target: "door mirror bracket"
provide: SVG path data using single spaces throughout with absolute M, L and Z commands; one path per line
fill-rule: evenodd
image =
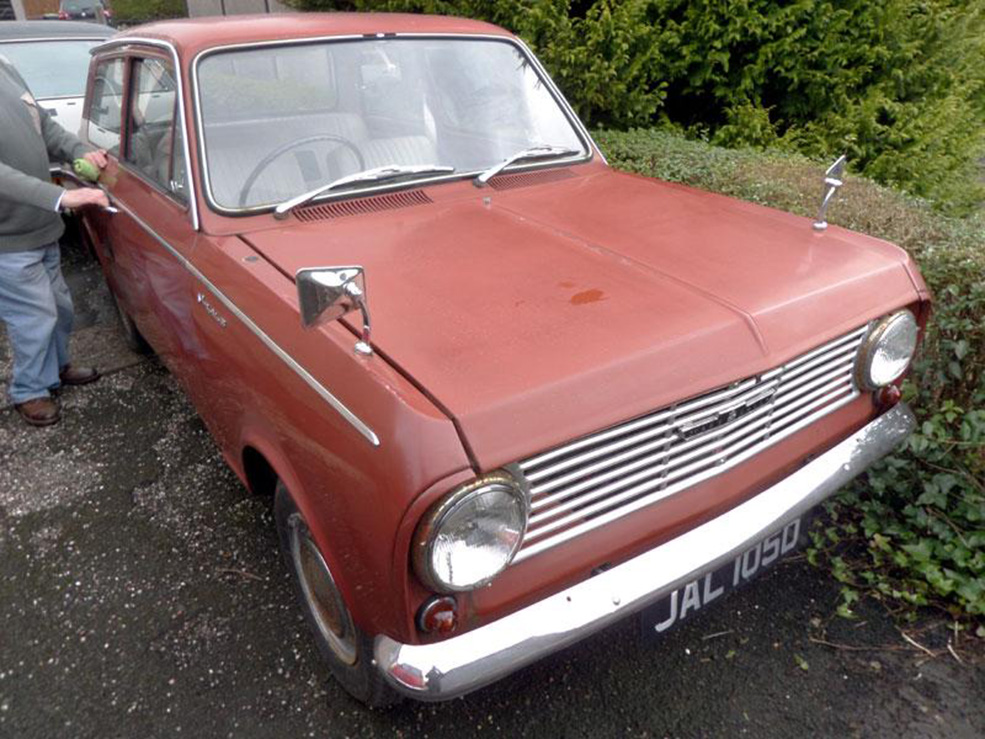
M 350 313 L 358 310 L 362 314 L 363 324 L 361 337 L 354 347 L 356 354 L 369 355 L 374 353 L 370 343 L 371 323 L 366 297 L 365 274 L 361 266 L 342 267 L 303 268 L 296 273 L 296 283 L 298 291 L 301 321 L 304 328 L 309 329 L 327 322 L 338 320 Z

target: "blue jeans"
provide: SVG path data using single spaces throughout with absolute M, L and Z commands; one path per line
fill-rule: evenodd
M 0 317 L 5 323 L 14 358 L 9 394 L 14 404 L 49 396 L 49 391 L 60 387 L 59 373 L 69 362 L 69 340 L 74 314 L 71 296 L 61 272 L 59 245 L 55 243 L 41 248 L 22 252 L 0 253 Z

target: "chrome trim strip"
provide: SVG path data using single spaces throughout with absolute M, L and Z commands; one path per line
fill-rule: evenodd
M 784 368 L 783 378 L 786 383 L 791 377 L 797 377 L 818 367 L 828 367 L 830 362 L 838 361 L 839 356 L 843 361 L 847 358 L 854 362 L 858 348 L 858 341 L 854 341 L 834 348 L 809 360 L 790 365 Z
M 567 114 L 569 119 L 588 141 L 594 151 L 600 158 L 604 164 L 608 165 L 608 160 L 589 131 L 547 71 L 540 62 L 538 58 L 526 44 L 523 40 L 514 36 L 511 40 L 521 47 L 527 57 L 532 63 L 541 78 L 546 81 L 549 89 Z
M 784 399 L 795 393 L 801 391 L 805 386 L 816 387 L 820 384 L 831 382 L 833 378 L 838 378 L 845 382 L 851 383 L 852 379 L 851 374 L 845 371 L 854 365 L 855 357 L 851 357 L 851 361 L 843 361 L 839 364 L 828 368 L 819 375 L 815 372 L 806 377 L 799 377 L 795 375 L 793 382 L 784 381 L 782 388 L 774 395 L 774 402 L 778 404 Z
M 642 431 L 590 449 L 577 455 L 560 461 L 534 471 L 530 471 L 534 464 L 521 460 L 520 465 L 530 483 L 538 483 L 541 479 L 548 478 L 593 460 L 599 457 L 603 457 L 623 449 L 654 438 L 665 440 L 665 436 L 674 426 L 670 423 L 661 423 L 646 428 Z
M 532 499 L 532 509 L 536 511 L 559 498 L 548 494 L 563 487 L 563 494 L 560 498 L 567 498 L 614 478 L 625 478 L 626 474 L 666 458 L 671 452 L 669 448 L 669 439 L 662 435 L 655 440 L 603 460 L 594 462 L 583 468 L 565 474 L 549 482 L 537 486 L 537 496 Z M 661 427 L 665 432 L 670 427 Z M 532 475 L 526 478 L 533 481 Z
M 81 187 L 89 187 L 94 186 L 92 182 L 82 179 L 73 171 L 65 168 L 59 165 L 60 166 L 49 166 L 49 174 L 52 179 L 57 177 L 71 181 Z
M 89 37 L 84 36 L 72 37 L 67 37 L 57 36 L 55 37 L 37 37 L 9 39 L 0 39 L 0 44 L 8 44 L 37 42 L 66 41 L 87 41 L 104 42 L 108 40 L 108 37 L 97 36 Z
M 867 325 L 858 328 L 840 337 L 838 337 L 806 353 L 795 358 L 784 366 L 788 368 L 793 368 L 839 344 L 853 340 L 861 340 L 861 337 L 868 331 Z
M 598 443 L 614 436 L 618 436 L 682 415 L 689 414 L 700 408 L 719 403 L 746 392 L 755 385 L 756 377 L 740 381 L 729 387 L 705 394 L 641 417 L 636 420 L 617 425 L 563 445 L 523 461 L 522 466 L 526 469 L 537 466 L 556 457 L 565 455 L 580 448 Z M 772 380 L 782 367 L 759 376 L 764 380 Z M 536 472 L 528 478 L 532 481 L 537 479 Z M 639 438 L 647 438 L 642 433 Z M 664 428 L 668 428 L 670 424 L 666 424 Z
M 220 214 L 238 216 L 271 212 L 276 203 L 246 208 L 227 208 L 220 205 L 213 198 L 208 169 L 198 74 L 199 65 L 204 58 L 213 54 L 243 49 L 312 44 L 322 42 L 343 42 L 373 40 L 378 39 L 361 35 L 320 36 L 238 43 L 200 50 L 191 61 L 191 74 L 203 191 L 211 209 Z M 512 44 L 524 54 L 559 105 L 587 149 L 586 154 L 538 163 L 530 163 L 509 167 L 509 171 L 529 171 L 566 165 L 590 162 L 595 154 L 599 155 L 603 162 L 607 162 L 599 147 L 541 64 L 524 43 L 516 37 L 491 34 L 401 33 L 387 36 L 386 39 L 447 38 L 490 40 Z M 449 181 L 463 180 L 480 174 L 483 170 L 475 170 L 374 187 L 360 188 L 357 193 L 347 192 L 328 194 L 315 200 L 320 203 L 356 197 L 363 197 L 377 193 L 438 184 Z
M 673 470 L 676 477 L 680 477 L 692 469 L 713 466 L 718 473 L 726 465 L 715 465 L 715 458 L 723 457 L 769 433 L 769 407 L 763 407 L 734 426 L 724 426 L 672 449 L 668 448 L 644 459 L 657 464 L 641 464 L 643 460 L 611 470 L 609 474 L 597 476 L 586 482 L 597 483 L 614 476 L 616 481 L 597 487 L 592 484 L 567 488 L 552 496 L 540 497 L 542 490 L 536 490 L 541 507 L 549 503 L 555 504 L 542 513 L 532 516 L 529 523 L 531 527 L 550 520 L 572 508 L 577 509 L 574 513 L 529 531 L 526 541 L 539 538 L 559 527 L 619 504 L 622 500 L 639 494 L 654 486 L 661 486 L 669 481 L 667 475 Z M 641 466 L 645 467 L 639 472 L 625 474 Z M 627 485 L 643 482 L 626 490 Z M 654 474 L 659 471 L 665 473 L 655 478 Z M 709 454 L 709 446 L 718 453 Z M 588 493 L 579 495 L 583 489 L 589 489 Z
M 174 66 L 176 80 L 179 109 L 178 113 L 181 121 L 183 144 L 183 152 L 188 170 L 192 170 L 192 160 L 190 156 L 189 129 L 187 122 L 184 88 L 182 69 L 176 47 L 166 40 L 143 37 L 124 37 L 122 38 L 113 38 L 93 48 L 91 52 L 94 56 L 98 53 L 117 46 L 136 45 L 142 45 L 162 48 L 170 52 Z M 193 231 L 200 231 L 200 221 L 196 189 L 194 177 L 189 176 L 187 180 L 188 188 L 188 200 L 192 223 Z
M 535 457 L 523 461 L 523 466 L 527 468 L 533 467 L 586 446 L 590 446 L 608 439 L 617 436 L 642 428 L 647 429 L 636 438 L 640 440 L 647 438 L 652 433 L 662 432 L 670 427 L 670 423 L 661 423 L 674 415 L 671 410 L 665 410 L 609 429 L 556 448 Z M 649 429 L 645 428 L 657 424 L 663 424 L 657 429 Z M 532 481 L 536 480 L 536 472 L 533 477 L 527 477 Z
M 424 645 L 404 645 L 384 635 L 376 637 L 374 649 L 375 663 L 389 684 L 404 695 L 423 701 L 446 700 L 482 687 L 582 639 L 664 597 L 707 572 L 729 562 L 793 520 L 812 509 L 902 442 L 916 425 L 911 409 L 901 403 L 770 488 L 723 514 L 636 557 L 500 619 L 445 641 Z
M 746 461 L 761 452 L 765 445 L 777 443 L 808 426 L 828 413 L 843 407 L 856 396 L 850 396 L 805 418 L 800 422 L 778 433 L 773 433 L 766 439 L 731 459 L 732 464 L 713 467 L 699 474 L 657 491 L 645 497 L 564 531 L 545 541 L 521 550 L 513 562 L 517 563 L 540 552 L 570 540 L 580 535 L 642 509 L 662 499 L 720 474 L 723 470 Z
M 726 472 L 860 396 L 851 376 L 856 353 L 866 329 L 862 327 L 841 335 L 773 369 L 585 437 L 517 463 L 531 486 L 531 514 L 523 545 L 514 562 L 519 562 Z M 701 425 L 737 407 L 748 407 L 739 417 L 703 430 Z M 697 433 L 689 436 L 687 429 L 696 427 Z
M 274 341 L 230 299 L 214 285 L 211 281 L 132 210 L 114 197 L 113 203 L 129 216 L 161 245 L 190 273 L 197 279 L 271 351 L 287 365 L 351 425 L 374 446 L 380 446 L 380 440 L 376 433 Z
M 35 100 L 40 103 L 52 101 L 73 100 L 84 100 L 85 95 L 84 94 L 63 95 L 44 97 L 35 97 Z

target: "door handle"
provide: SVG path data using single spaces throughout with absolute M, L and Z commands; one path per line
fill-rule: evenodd
M 99 185 L 94 185 L 90 182 L 82 179 L 71 170 L 67 170 L 61 167 L 51 167 L 50 172 L 51 176 L 70 180 L 80 187 L 99 187 L 106 195 L 110 201 L 110 205 L 100 209 L 111 216 L 119 213 L 119 209 L 113 205 L 113 197 L 106 188 Z
M 111 193 L 107 190 L 105 186 L 97 185 L 104 193 L 109 201 L 109 205 L 102 207 L 102 211 L 110 215 L 114 215 L 119 213 L 119 208 L 115 205 L 115 200 Z

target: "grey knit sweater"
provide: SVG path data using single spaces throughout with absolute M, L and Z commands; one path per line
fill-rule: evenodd
M 56 211 L 56 205 L 64 190 L 50 182 L 49 159 L 56 161 L 71 161 L 92 150 L 52 120 L 43 108 L 35 103 L 23 79 L 6 59 L 0 57 L 0 254 L 35 249 L 56 241 L 65 230 L 61 217 Z

